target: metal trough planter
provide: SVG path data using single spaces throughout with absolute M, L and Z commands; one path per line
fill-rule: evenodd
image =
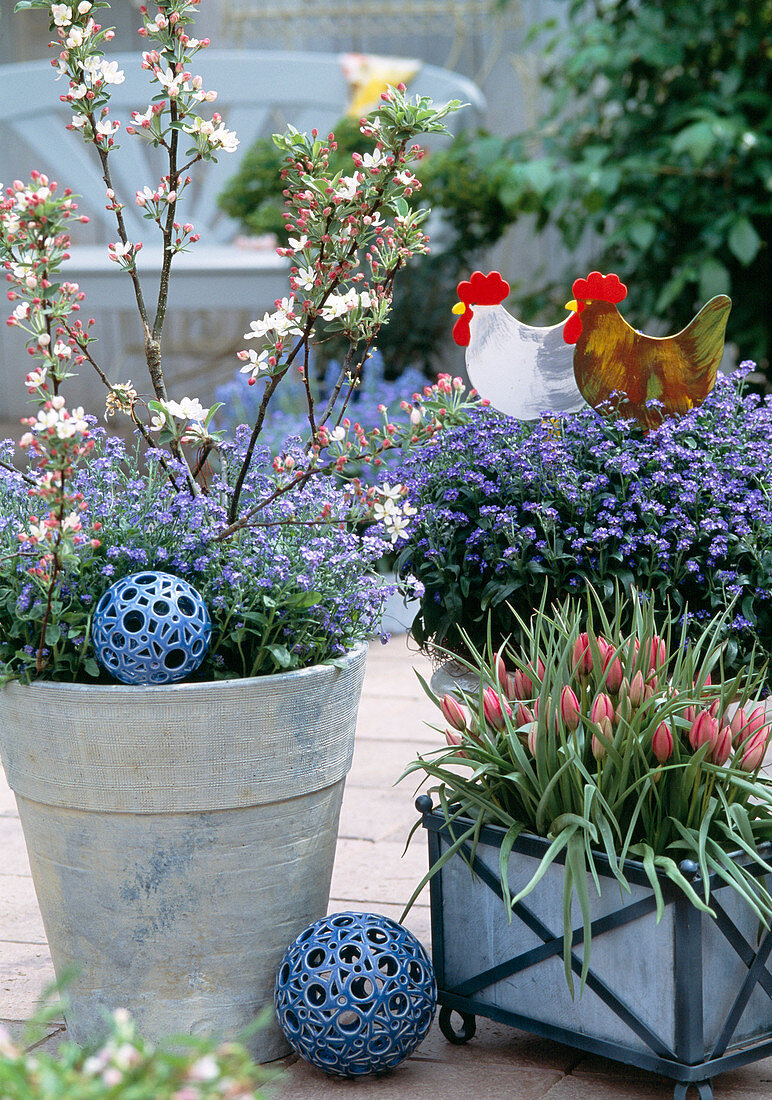
M 532 893 L 516 906 L 508 922 L 499 883 L 499 850 L 506 830 L 486 825 L 473 857 L 470 845 L 449 860 L 431 879 L 432 940 L 442 1032 L 451 1043 L 464 1043 L 474 1036 L 476 1015 L 483 1016 L 586 1051 L 642 1067 L 675 1080 L 674 1100 L 684 1100 L 692 1087 L 702 1100 L 713 1098 L 713 1076 L 772 1054 L 772 972 L 767 965 L 772 948 L 772 931 L 763 929 L 746 903 L 720 880 L 710 883 L 715 919 L 699 911 L 662 875 L 665 913 L 657 926 L 655 900 L 642 866 L 629 860 L 624 867 L 632 892 L 621 897 L 619 886 L 601 856 L 595 857 L 603 889 L 600 898 L 590 886 L 593 910 L 590 972 L 582 998 L 570 999 L 563 966 L 562 865 L 558 858 Z M 530 879 L 549 842 L 525 834 L 517 839 L 508 864 L 512 895 Z M 434 864 L 454 840 L 441 812 L 433 812 L 430 798 L 423 794 L 416 803 L 428 836 L 430 865 Z M 578 905 L 573 915 L 573 973 L 581 973 L 582 928 Z M 680 869 L 689 877 L 697 877 L 698 865 L 686 860 Z M 459 819 L 453 828 L 459 836 L 471 823 Z M 453 1012 L 460 1014 L 463 1027 L 454 1029 Z

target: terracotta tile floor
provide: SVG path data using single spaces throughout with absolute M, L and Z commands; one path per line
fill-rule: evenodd
M 416 817 L 411 781 L 393 787 L 404 766 L 419 748 L 433 748 L 437 735 L 424 724 L 436 716 L 412 669 L 430 675 L 429 661 L 410 649 L 404 637 L 396 637 L 388 646 L 372 645 L 361 708 L 355 756 L 345 794 L 330 910 L 372 910 L 397 917 L 427 865 L 426 846 L 420 833 L 403 856 L 405 838 Z M 356 1081 L 332 1079 L 299 1061 L 288 1060 L 276 1095 L 283 1100 L 326 1100 L 346 1096 L 384 1100 L 613 1100 L 642 1100 L 672 1096 L 672 1086 L 662 1078 L 582 1053 L 481 1019 L 475 1039 L 466 1046 L 450 1046 L 435 1027 L 417 1052 L 391 1075 Z M 18 1032 L 33 1010 L 39 994 L 54 976 L 32 884 L 14 801 L 0 769 L 0 1018 Z M 716 1099 L 772 1100 L 772 1058 L 716 1078 Z M 428 947 L 430 942 L 428 899 L 424 894 L 405 922 Z M 55 1046 L 64 1033 L 62 1024 L 51 1026 L 47 1043 Z

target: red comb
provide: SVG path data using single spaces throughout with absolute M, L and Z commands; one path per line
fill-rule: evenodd
M 574 297 L 577 301 L 588 301 L 599 300 L 615 304 L 622 301 L 627 296 L 627 287 L 622 283 L 617 275 L 612 273 L 605 276 L 597 271 L 593 271 L 584 279 L 577 279 L 573 284 L 572 290 Z
M 503 278 L 499 272 L 492 272 L 487 275 L 477 270 L 471 276 L 470 280 L 459 282 L 457 289 L 459 299 L 468 305 L 497 305 L 504 301 L 510 293 L 510 286 Z

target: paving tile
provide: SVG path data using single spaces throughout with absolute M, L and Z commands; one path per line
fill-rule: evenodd
M 0 817 L 10 816 L 17 817 L 17 808 L 14 796 L 7 784 L 4 771 L 0 765 Z
M 394 787 L 407 766 L 414 761 L 421 746 L 409 740 L 396 740 L 392 741 L 356 738 L 352 767 L 348 781 L 351 785 L 370 789 L 385 790 Z M 415 797 L 414 792 L 420 781 L 420 773 L 404 778 L 395 789 L 406 792 L 404 796 L 412 805 Z M 435 747 L 441 746 L 435 742 Z
M 438 1061 L 454 1067 L 460 1064 L 468 1064 L 476 1060 L 486 1063 L 497 1062 L 518 1068 L 527 1066 L 566 1073 L 572 1070 L 579 1054 L 576 1049 L 529 1034 L 496 1022 L 481 1017 L 477 1019 L 475 1037 L 465 1044 L 457 1045 L 449 1043 L 441 1033 L 436 1019 L 430 1033 L 412 1057 L 417 1060 Z
M 0 876 L 7 876 L 30 875 L 29 863 L 21 825 L 18 818 L 10 816 L 0 816 Z
M 430 728 L 430 724 L 439 725 L 443 716 L 423 693 L 421 698 L 399 698 L 389 699 L 377 696 L 363 697 L 358 713 L 357 730 L 357 739 L 397 740 L 427 748 L 436 747 L 442 735 Z
M 0 975 L 7 967 L 4 941 L 13 941 L 31 944 L 47 944 L 41 917 L 31 878 L 23 876 L 4 876 L 0 896 Z
M 0 1019 L 0 1025 L 6 1028 L 14 1042 L 18 1045 L 24 1044 L 26 1049 L 44 1050 L 49 1053 L 55 1053 L 60 1045 L 66 1038 L 66 1030 L 63 1019 L 59 1018 L 48 1023 L 41 1031 L 32 1027 L 27 1021 L 17 1020 L 6 1020 Z
M 410 788 L 407 781 L 395 789 L 389 788 L 381 791 L 359 787 L 355 779 L 349 776 L 343 801 L 340 820 L 339 835 L 345 838 L 359 838 L 375 842 L 389 838 L 396 841 L 407 837 L 418 816 L 414 803 L 414 789 Z M 417 836 L 414 843 L 420 842 Z M 366 792 L 363 797 L 360 791 Z
M 421 850 L 420 838 L 416 838 L 403 859 L 404 844 L 382 841 L 375 845 L 367 841 L 346 840 L 340 841 L 332 881 L 332 896 L 376 904 L 392 903 L 398 906 L 406 904 L 426 871 L 427 865 L 425 850 Z M 428 888 L 423 898 L 428 902 Z
M 455 1065 L 451 1074 L 443 1063 L 420 1062 L 412 1057 L 388 1075 L 350 1080 L 330 1077 L 300 1060 L 287 1070 L 287 1079 L 277 1095 L 284 1100 L 332 1100 L 339 1097 L 378 1098 L 382 1100 L 453 1100 L 539 1100 L 548 1095 L 550 1087 L 560 1079 L 560 1075 L 554 1071 L 525 1067 L 513 1067 L 471 1059 L 467 1065 Z
M 649 1073 L 645 1079 L 630 1076 L 605 1078 L 594 1075 L 577 1076 L 573 1075 L 564 1076 L 544 1094 L 543 1100 L 659 1100 L 662 1096 L 672 1100 L 673 1092 L 673 1082 Z
M 14 1020 L 25 1020 L 34 1014 L 42 994 L 54 982 L 55 976 L 46 944 L 12 943 L 0 942 L 0 1012 L 3 1017 Z

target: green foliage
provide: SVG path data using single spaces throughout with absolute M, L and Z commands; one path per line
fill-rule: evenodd
M 450 310 L 455 301 L 457 281 L 467 276 L 480 250 L 497 242 L 512 220 L 499 196 L 511 158 L 511 141 L 482 132 L 464 131 L 446 147 L 427 154 L 414 170 L 423 187 L 409 198 L 411 207 L 432 208 L 438 223 L 433 230 L 432 254 L 417 258 L 396 283 L 389 325 L 379 334 L 378 345 L 385 358 L 387 377 L 394 377 L 410 366 L 429 368 L 450 331 Z M 219 199 L 221 208 L 253 234 L 274 233 L 284 245 L 288 235 L 284 227 L 282 187 L 283 156 L 270 138 L 259 139 L 246 154 L 236 175 L 231 179 Z M 353 154 L 372 153 L 374 139 L 364 137 L 354 121 L 343 118 L 334 129 L 337 147 L 330 160 L 330 173 L 351 171 Z M 341 353 L 333 341 L 324 350 L 331 358 Z
M 769 362 L 772 327 L 772 263 L 769 246 L 772 218 L 772 4 L 769 0 L 601 0 L 570 0 L 566 25 L 553 22 L 542 27 L 549 65 L 543 80 L 551 95 L 549 109 L 530 139 L 540 142 L 540 155 L 526 163 L 513 162 L 502 194 L 510 217 L 536 213 L 539 224 L 556 225 L 570 250 L 574 250 L 590 229 L 600 238 L 591 265 L 617 270 L 630 289 L 624 313 L 638 326 L 655 317 L 674 332 L 687 324 L 698 304 L 718 293 L 729 293 L 734 301 L 727 337 L 760 362 Z M 521 300 L 530 306 L 561 305 L 574 278 L 584 274 L 573 262 L 561 287 L 547 286 Z
M 195 1096 L 203 1100 L 258 1100 L 266 1094 L 258 1087 L 272 1076 L 253 1062 L 244 1048 L 236 1043 L 218 1044 L 206 1038 L 185 1036 L 154 1046 L 140 1037 L 126 1010 L 118 1009 L 110 1019 L 107 1038 L 98 1050 L 85 1050 L 71 1041 L 63 1042 L 55 1055 L 45 1050 L 26 1051 L 13 1043 L 0 1024 L 0 1095 L 6 1100 L 169 1100 Z M 29 1027 L 25 1042 L 31 1043 L 42 1038 L 35 1030 L 46 1019 L 44 1014 Z
M 459 841 L 477 837 L 482 823 L 498 824 L 507 832 L 502 846 L 501 879 L 505 905 L 512 906 L 534 890 L 550 862 L 564 852 L 565 974 L 571 989 L 571 900 L 575 893 L 584 920 L 584 980 L 590 960 L 589 873 L 601 893 L 595 858 L 604 857 L 623 891 L 630 891 L 625 868 L 633 859 L 643 866 L 662 914 L 664 875 L 700 909 L 711 912 L 711 876 L 739 893 L 766 926 L 772 921 L 772 900 L 760 874 L 770 871 L 768 842 L 772 839 L 772 782 L 758 774 L 769 732 L 762 706 L 751 710 L 749 702 L 757 697 L 761 678 L 750 668 L 729 679 L 723 663 L 725 614 L 716 617 L 691 641 L 667 619 L 657 622 L 651 601 L 635 593 L 622 601 L 618 588 L 614 612 L 607 615 L 602 598 L 592 591 L 582 600 L 568 599 L 546 612 L 544 603 L 529 621 L 510 615 L 510 632 L 523 638 L 522 645 L 481 652 L 470 645 L 471 659 L 464 664 L 479 682 L 477 690 L 460 691 L 461 707 L 429 694 L 456 728 L 445 735 L 449 745 L 416 759 L 404 774 L 423 773 L 437 783 L 431 789 Z M 530 881 L 512 897 L 507 876 L 507 854 L 522 830 L 552 841 Z M 692 887 L 678 867 L 687 857 L 699 864 L 700 878 Z

